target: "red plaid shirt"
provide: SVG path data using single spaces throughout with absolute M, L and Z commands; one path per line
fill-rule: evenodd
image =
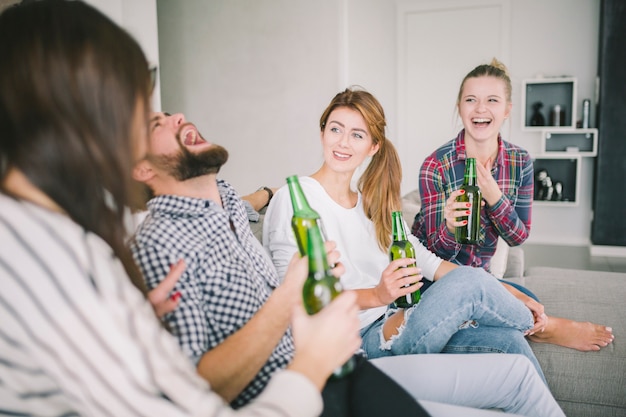
M 492 168 L 492 173 L 503 195 L 494 206 L 484 205 L 481 214 L 481 223 L 480 238 L 482 245 L 462 245 L 456 242 L 453 235 L 447 230 L 444 220 L 444 209 L 446 201 L 450 194 L 463 184 L 466 154 L 464 136 L 466 131 L 462 130 L 457 137 L 440 147 L 424 161 L 420 170 L 419 183 L 421 202 L 421 210 L 416 216 L 411 232 L 421 240 L 424 245 L 442 258 L 461 265 L 468 265 L 490 269 L 490 261 L 495 251 L 499 235 L 511 246 L 520 245 L 527 239 L 530 231 L 534 180 L 532 160 L 527 151 L 498 137 L 499 147 L 497 159 Z

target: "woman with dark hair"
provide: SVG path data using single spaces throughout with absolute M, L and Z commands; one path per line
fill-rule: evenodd
M 321 412 L 320 390 L 332 370 L 347 360 L 359 343 L 354 295 L 347 293 L 315 317 L 308 317 L 301 308 L 295 312 L 296 355 L 287 370 L 275 374 L 266 390 L 252 404 L 235 412 L 200 378 L 171 335 L 164 330 L 144 296 L 130 282 L 143 289 L 143 281 L 125 244 L 124 215 L 136 195 L 130 175 L 135 163 L 145 155 L 152 83 L 147 61 L 138 44 L 128 34 L 95 9 L 79 1 L 43 0 L 12 7 L 0 14 L 0 239 L 2 246 L 0 253 L 0 413 L 15 415 L 87 415 L 100 416 L 170 415 L 315 416 Z M 331 341 L 305 336 L 321 326 Z M 294 260 L 295 270 L 305 279 L 306 259 Z

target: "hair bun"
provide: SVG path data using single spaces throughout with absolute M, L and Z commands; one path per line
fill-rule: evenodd
M 508 70 L 506 66 L 500 61 L 496 58 L 494 57 L 491 61 L 489 65 L 504 72 L 508 77 L 509 75 Z

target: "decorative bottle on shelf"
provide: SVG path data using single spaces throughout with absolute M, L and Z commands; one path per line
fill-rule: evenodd
M 309 315 L 315 314 L 321 310 L 343 291 L 340 281 L 332 274 L 327 260 L 323 237 L 317 224 L 313 223 L 311 226 L 306 228 L 307 238 L 307 251 L 309 266 L 308 276 L 303 286 L 303 300 L 304 306 Z M 341 378 L 354 370 L 356 360 L 353 356 L 343 365 L 335 370 L 331 376 L 335 378 Z
M 565 124 L 565 112 L 564 108 L 560 105 L 556 104 L 553 108 L 551 114 L 551 125 L 554 126 L 564 126 Z
M 311 208 L 303 192 L 297 176 L 293 175 L 286 178 L 290 194 L 293 210 L 293 214 L 291 223 L 301 256 L 304 256 L 307 252 L 307 229 L 317 225 L 323 233 L 319 214 Z M 324 239 L 326 237 L 322 235 Z
M 455 240 L 462 244 L 479 244 L 480 224 L 480 217 L 482 194 L 477 184 L 476 163 L 476 158 L 467 158 L 466 163 L 464 177 L 464 183 L 460 188 L 466 192 L 456 198 L 456 202 L 466 202 L 471 204 L 469 216 L 463 216 L 459 217 L 459 221 L 466 220 L 467 224 L 455 228 Z
M 589 128 L 590 126 L 590 99 L 585 99 L 583 100 L 582 111 L 582 128 Z
M 392 214 L 392 230 L 393 240 L 389 250 L 390 261 L 405 258 L 415 258 L 415 250 L 413 245 L 407 238 L 406 232 L 404 227 L 404 223 L 401 211 L 394 211 Z M 421 293 L 418 288 L 416 291 L 397 298 L 395 301 L 396 306 L 403 308 L 407 308 L 418 303 L 421 297 Z M 414 267 L 416 264 L 412 264 L 406 267 Z
M 545 126 L 545 119 L 542 113 L 541 112 L 541 108 L 543 107 L 543 103 L 540 101 L 533 103 L 532 107 L 533 111 L 533 112 L 530 119 L 530 126 Z

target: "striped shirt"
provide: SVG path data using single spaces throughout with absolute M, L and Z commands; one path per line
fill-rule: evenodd
M 109 246 L 94 234 L 87 232 L 66 216 L 0 194 L 0 343 L 0 414 L 52 416 L 72 415 L 107 416 L 256 416 L 315 415 L 321 410 L 321 398 L 311 383 L 299 374 L 287 371 L 274 378 L 271 385 L 246 412 L 234 413 L 196 373 L 194 367 L 182 353 L 175 339 L 162 328 L 146 300 L 132 285 L 123 268 Z
M 502 192 L 500 200 L 493 206 L 485 205 L 481 211 L 480 240 L 485 242 L 481 245 L 463 245 L 456 243 L 453 234 L 448 231 L 444 219 L 444 208 L 449 195 L 463 184 L 466 154 L 464 135 L 466 131 L 462 130 L 457 137 L 440 147 L 423 162 L 419 176 L 419 185 L 421 201 L 421 211 L 416 215 L 412 231 L 429 249 L 444 259 L 458 264 L 484 268 L 490 271 L 490 261 L 495 252 L 498 237 L 502 237 L 509 246 L 521 245 L 528 237 L 531 224 L 531 213 L 534 182 L 532 161 L 527 151 L 498 137 L 499 147 L 497 159 L 492 168 L 492 174 Z
M 155 287 L 166 275 L 171 265 L 184 258 L 187 267 L 176 287 L 182 294 L 178 308 L 165 318 L 185 352 L 196 365 L 204 353 L 214 348 L 245 325 L 264 304 L 279 283 L 276 270 L 256 238 L 251 232 L 247 215 L 241 200 L 233 188 L 224 181 L 218 180 L 223 208 L 211 200 L 168 195 L 158 196 L 148 202 L 149 214 L 138 229 L 131 247 L 150 288 Z M 263 390 L 273 373 L 287 365 L 293 357 L 294 347 L 291 332 L 288 328 L 259 373 L 231 404 L 235 407 L 240 407 L 255 397 Z

